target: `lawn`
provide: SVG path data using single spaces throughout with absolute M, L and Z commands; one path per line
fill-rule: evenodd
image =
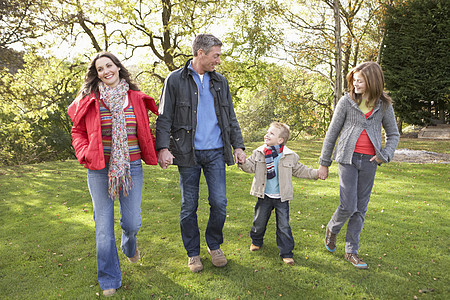
M 138 264 L 130 264 L 120 252 L 123 286 L 112 299 L 279 299 L 432 299 L 446 299 L 450 298 L 449 279 L 450 259 L 449 228 L 450 170 L 448 164 L 422 164 L 388 163 L 379 168 L 360 243 L 360 254 L 369 266 L 369 270 L 357 270 L 344 259 L 344 234 L 338 235 L 338 249 L 332 254 L 327 252 L 323 244 L 326 224 L 338 204 L 338 187 L 337 164 L 331 165 L 329 178 L 325 181 L 294 179 L 294 199 L 290 205 L 290 222 L 296 243 L 294 251 L 295 266 L 291 267 L 284 264 L 278 254 L 275 237 L 275 217 L 270 218 L 264 245 L 259 252 L 249 252 L 250 239 L 249 235 L 256 199 L 249 195 L 252 177 L 232 166 L 227 169 L 228 216 L 224 231 L 225 243 L 221 246 L 230 261 L 225 268 L 216 268 L 211 264 L 203 236 L 201 255 L 205 270 L 196 274 L 189 272 L 179 230 L 179 206 L 180 198 L 177 169 L 173 166 L 166 171 L 154 166 L 144 166 L 144 190 L 142 208 L 143 225 L 138 236 L 138 245 L 142 257 Z M 0 168 L 0 215 L 3 229 L 0 234 L 0 299 L 96 299 L 102 294 L 96 278 L 95 235 L 91 201 L 86 182 L 86 170 L 74 160 Z M 304 164 L 317 168 L 322 140 L 289 141 L 288 146 L 298 152 Z M 450 141 L 437 141 L 410 139 L 401 141 L 399 148 L 445 152 L 450 150 Z M 206 185 L 203 178 L 200 194 L 199 223 L 203 235 L 209 213 Z M 116 208 L 116 241 L 120 243 L 119 213 Z M 247 155 L 259 144 L 247 144 Z

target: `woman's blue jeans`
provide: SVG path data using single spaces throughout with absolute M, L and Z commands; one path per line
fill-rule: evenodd
M 358 253 L 360 235 L 364 225 L 365 217 L 374 181 L 377 168 L 376 160 L 370 161 L 373 155 L 354 153 L 352 160 L 352 164 L 339 164 L 340 198 L 340 204 L 333 215 L 327 226 L 330 231 L 334 234 L 338 234 L 345 223 L 348 220 L 345 244 L 345 253 Z
M 211 150 L 195 150 L 195 157 L 196 165 L 191 167 L 178 166 L 179 172 L 181 199 L 180 224 L 183 243 L 189 257 L 200 255 L 200 236 L 197 217 L 197 213 L 199 193 L 199 185 L 202 168 L 207 183 L 209 196 L 210 213 L 205 235 L 206 243 L 211 250 L 219 249 L 223 241 L 223 234 L 222 232 L 226 217 L 227 198 L 226 197 L 226 180 L 225 163 L 223 153 L 223 148 Z
M 275 208 L 276 220 L 276 239 L 279 250 L 279 255 L 283 258 L 293 258 L 293 250 L 295 245 L 289 222 L 289 201 L 282 202 L 280 199 L 276 199 L 266 196 L 263 198 L 259 198 L 255 206 L 255 214 L 252 228 L 250 234 L 252 242 L 255 246 L 262 246 L 266 228 L 272 212 Z
M 102 290 L 111 289 L 118 289 L 121 285 L 121 272 L 114 231 L 114 203 L 109 196 L 108 191 L 108 164 L 103 170 L 88 170 L 88 185 L 93 203 L 93 208 L 95 224 L 97 259 L 97 274 L 99 283 Z M 119 198 L 121 218 L 120 223 L 122 231 L 121 251 L 128 257 L 134 257 L 136 250 L 136 236 L 141 226 L 141 200 L 143 181 L 143 174 L 141 160 L 132 161 L 130 167 L 133 187 L 125 198 L 121 190 Z

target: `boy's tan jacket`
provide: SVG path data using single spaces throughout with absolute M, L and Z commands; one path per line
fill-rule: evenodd
M 293 192 L 292 175 L 299 178 L 316 179 L 318 178 L 318 169 L 312 169 L 300 163 L 298 155 L 287 147 L 285 145 L 278 164 L 278 175 L 281 198 L 282 202 L 294 199 L 293 198 Z M 259 198 L 264 198 L 264 194 L 267 175 L 267 169 L 264 152 L 264 145 L 254 150 L 252 154 L 243 164 L 239 164 L 240 169 L 248 173 L 255 173 L 251 189 L 250 194 Z

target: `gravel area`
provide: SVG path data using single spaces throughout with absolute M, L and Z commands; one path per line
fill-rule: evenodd
M 446 164 L 450 164 L 450 154 L 433 152 L 420 150 L 411 150 L 406 148 L 404 149 L 397 149 L 395 152 L 394 157 L 392 161 L 398 162 L 415 163 L 423 163 Z

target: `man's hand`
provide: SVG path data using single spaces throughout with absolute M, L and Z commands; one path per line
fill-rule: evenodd
M 159 164 L 162 169 L 167 169 L 169 165 L 173 164 L 173 160 L 174 156 L 171 153 L 167 148 L 165 148 L 158 151 L 157 160 Z
M 241 163 L 241 164 L 245 163 L 246 159 L 246 155 L 243 149 L 241 148 L 236 148 L 234 151 L 235 164 L 236 163 Z
M 320 165 L 318 171 L 318 177 L 323 180 L 327 179 L 328 175 L 328 167 Z

